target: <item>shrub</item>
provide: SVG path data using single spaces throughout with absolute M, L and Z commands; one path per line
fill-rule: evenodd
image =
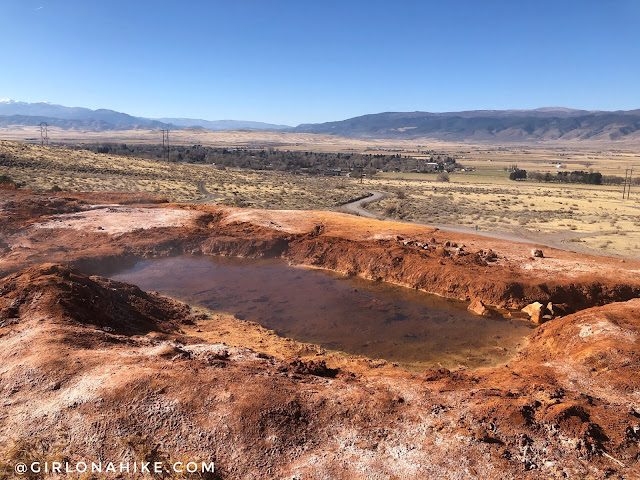
M 450 181 L 449 174 L 446 172 L 440 172 L 437 177 L 437 180 L 441 182 L 448 182 Z

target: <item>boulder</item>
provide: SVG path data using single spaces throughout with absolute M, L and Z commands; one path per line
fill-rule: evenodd
M 476 254 L 477 257 L 480 261 L 485 262 L 494 262 L 498 260 L 498 255 L 491 249 L 484 250 L 483 248 L 483 250 L 479 250 Z
M 569 314 L 574 311 L 566 303 L 560 304 L 554 304 L 551 302 L 549 302 L 546 307 L 549 314 L 555 317 L 564 316 Z
M 498 260 L 498 256 L 493 250 L 489 249 L 485 254 L 485 260 L 488 262 L 493 262 Z
M 546 311 L 544 305 L 539 302 L 535 302 L 528 305 L 522 309 L 522 312 L 527 313 L 531 321 L 537 324 L 544 323 L 543 317 Z
M 476 299 L 472 301 L 468 307 L 468 310 L 472 313 L 479 316 L 488 316 L 492 313 L 486 307 L 484 303 L 480 299 Z
M 540 249 L 532 249 L 531 252 L 531 254 L 533 257 L 544 258 L 544 255 L 542 250 Z
M 339 372 L 339 369 L 327 368 L 325 360 L 314 361 L 312 360 L 308 361 L 298 360 L 291 361 L 290 366 L 293 371 L 299 374 L 311 375 L 323 377 L 335 378 Z

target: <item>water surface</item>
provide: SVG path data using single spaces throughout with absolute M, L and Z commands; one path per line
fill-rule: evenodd
M 241 319 L 254 321 L 284 336 L 300 341 L 318 344 L 330 349 L 392 361 L 411 369 L 443 366 L 451 369 L 461 365 L 471 368 L 499 364 L 511 358 L 533 327 L 527 322 L 511 319 L 476 317 L 468 312 L 464 303 L 385 283 L 345 277 L 331 272 L 291 266 L 280 260 L 253 260 L 225 257 L 174 257 L 139 261 L 135 266 L 110 276 L 114 279 L 138 285 L 143 290 L 159 292 L 192 304 L 200 305 L 215 311 L 230 313 Z

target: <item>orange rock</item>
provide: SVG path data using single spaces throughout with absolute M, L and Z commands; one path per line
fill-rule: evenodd
M 544 323 L 543 316 L 546 309 L 540 302 L 535 302 L 528 305 L 522 309 L 522 312 L 527 313 L 529 316 L 531 321 L 537 324 Z
M 490 311 L 486 308 L 485 304 L 479 299 L 476 298 L 468 307 L 468 310 L 474 314 L 480 316 L 488 316 L 490 315 Z

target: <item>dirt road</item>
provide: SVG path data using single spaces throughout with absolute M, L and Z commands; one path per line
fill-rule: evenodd
M 353 213 L 367 218 L 384 219 L 382 216 L 370 211 L 363 208 L 363 206 L 367 204 L 372 203 L 379 201 L 388 196 L 388 194 L 383 192 L 370 192 L 370 196 L 344 205 L 344 207 L 349 213 Z
M 587 253 L 602 254 L 600 252 L 576 245 L 569 245 L 565 243 L 573 238 L 580 238 L 588 236 L 597 236 L 601 233 L 590 234 L 569 232 L 551 234 L 547 234 L 539 232 L 528 232 L 530 235 L 521 235 L 504 232 L 488 231 L 476 230 L 475 228 L 455 225 L 436 224 L 404 221 L 404 223 L 408 223 L 431 226 L 443 231 L 465 234 L 471 234 L 491 238 L 521 243 L 534 243 L 541 246 L 545 246 L 578 253 Z M 343 205 L 348 212 L 365 217 L 397 222 L 402 221 L 391 217 L 387 217 L 362 207 L 365 205 L 379 201 L 389 196 L 387 193 L 372 191 L 371 196 Z
M 191 200 L 187 203 L 193 203 L 204 204 L 215 203 L 219 199 L 224 197 L 218 194 L 214 194 L 208 191 L 204 181 L 198 181 L 197 186 L 198 192 L 204 196 L 199 199 L 195 200 Z

